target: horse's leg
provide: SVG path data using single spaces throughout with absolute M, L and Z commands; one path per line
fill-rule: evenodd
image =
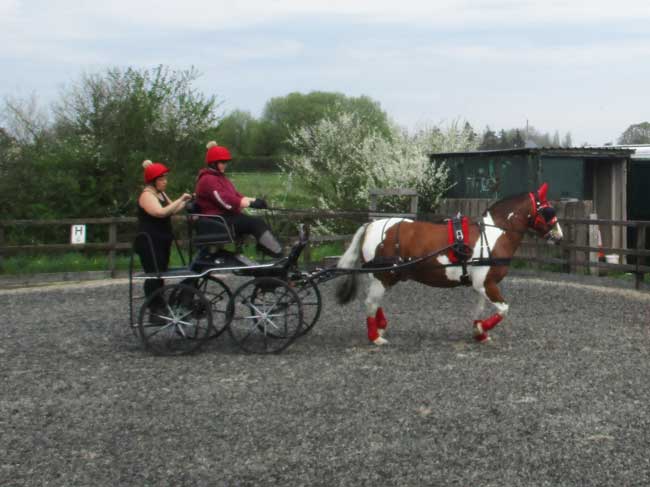
M 388 343 L 381 335 L 386 326 L 386 322 L 382 308 L 378 306 L 386 290 L 383 283 L 377 279 L 371 276 L 371 281 L 365 302 L 366 306 L 368 339 L 376 345 L 382 345 Z
M 383 309 L 382 307 L 378 307 L 376 313 L 375 317 L 379 334 L 383 337 L 386 331 L 388 322 L 384 314 Z
M 483 320 L 477 319 L 474 320 L 474 339 L 480 342 L 485 342 L 489 340 L 488 332 L 498 324 L 507 314 L 509 307 L 502 296 L 498 287 L 494 281 L 488 281 L 480 288 L 476 288 L 479 294 L 490 301 L 497 309 L 497 313 Z

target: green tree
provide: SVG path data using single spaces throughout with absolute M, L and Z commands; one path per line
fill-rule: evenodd
M 135 199 L 142 183 L 142 159 L 149 159 L 165 162 L 173 172 L 170 192 L 174 193 L 193 186 L 193 178 L 202 161 L 205 143 L 212 134 L 217 121 L 215 98 L 199 94 L 192 85 L 199 75 L 195 70 L 174 71 L 161 66 L 152 70 L 110 68 L 104 72 L 83 76 L 79 82 L 64 92 L 61 99 L 53 107 L 54 120 L 48 127 L 33 123 L 26 114 L 10 104 L 5 111 L 12 122 L 9 126 L 19 126 L 19 153 L 11 179 L 18 180 L 31 173 L 34 190 L 17 198 L 14 217 L 89 216 L 133 213 Z
M 314 125 L 324 118 L 334 118 L 340 113 L 352 113 L 367 131 L 375 131 L 387 137 L 391 132 L 386 114 L 381 108 L 379 103 L 366 96 L 354 97 L 348 97 L 340 93 L 314 91 L 307 94 L 295 92 L 283 97 L 272 98 L 267 103 L 262 114 L 260 132 L 257 136 L 257 150 L 259 155 L 277 155 L 291 148 L 291 144 L 287 142 L 291 132 L 301 127 Z
M 619 144 L 627 145 L 650 144 L 650 123 L 648 121 L 630 125 L 617 140 Z
M 255 135 L 259 130 L 259 122 L 248 112 L 236 110 L 221 119 L 216 129 L 216 140 L 231 150 L 234 157 L 248 156 L 255 155 Z
M 525 146 L 525 142 L 523 138 L 519 129 L 515 129 L 514 134 L 511 139 L 511 144 L 512 148 L 524 148 Z
M 493 150 L 499 148 L 499 138 L 497 137 L 495 132 L 491 130 L 489 126 L 487 126 L 482 138 L 481 142 L 478 148 L 481 150 Z
M 504 129 L 501 129 L 498 136 L 498 148 L 501 149 L 509 149 L 512 147 L 509 135 Z
M 289 142 L 291 149 L 283 158 L 282 163 L 285 171 L 295 178 L 315 196 L 319 207 L 330 209 L 368 209 L 369 198 L 368 193 L 370 188 L 383 188 L 408 187 L 417 189 L 423 204 L 422 211 L 430 211 L 436 207 L 444 193 L 449 187 L 447 166 L 443 164 L 431 163 L 428 156 L 434 152 L 449 152 L 475 149 L 476 142 L 472 140 L 473 131 L 468 124 L 463 125 L 457 121 L 444 128 L 435 126 L 421 130 L 413 136 L 393 124 L 389 137 L 384 135 L 376 129 L 369 128 L 357 114 L 343 112 L 331 117 L 323 118 L 314 124 L 301 127 L 291 132 Z

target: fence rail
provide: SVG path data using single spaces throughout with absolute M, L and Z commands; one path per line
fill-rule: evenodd
M 553 266 L 558 270 L 571 273 L 588 272 L 599 274 L 610 272 L 634 274 L 636 287 L 639 288 L 645 274 L 650 273 L 650 249 L 646 249 L 646 237 L 650 221 L 608 220 L 588 217 L 591 207 L 580 202 L 579 208 L 557 205 L 559 219 L 566 237 L 559 246 L 551 246 L 539 239 L 525 238 L 515 257 L 515 261 L 527 262 L 539 268 L 543 266 Z M 108 271 L 113 277 L 116 273 L 117 253 L 131 249 L 131 238 L 135 231 L 136 217 L 103 218 L 44 220 L 0 220 L 0 274 L 2 270 L 3 257 L 32 253 L 53 254 L 72 251 L 93 251 L 106 252 L 108 259 Z M 107 241 L 82 244 L 60 243 L 31 243 L 22 245 L 8 244 L 8 234 L 17 228 L 66 226 L 65 236 L 69 231 L 68 226 L 81 224 L 107 227 Z M 347 219 L 362 222 L 373 218 L 395 216 L 413 217 L 413 213 L 380 213 L 373 208 L 369 211 L 341 211 L 285 210 L 276 214 L 276 218 L 288 221 L 303 221 L 308 228 L 315 222 L 331 219 Z M 486 200 L 445 200 L 438 214 L 419 215 L 423 219 L 438 221 L 459 211 L 475 219 L 487 208 Z M 627 229 L 633 229 L 637 237 L 632 246 L 597 245 L 594 236 L 597 229 L 617 229 L 621 234 Z M 309 264 L 312 246 L 328 242 L 348 242 L 352 235 L 317 235 L 311 230 L 310 246 L 306 248 L 305 259 Z M 618 263 L 602 261 L 603 254 L 617 257 Z M 133 231 L 117 231 L 124 226 L 133 226 Z M 186 219 L 181 216 L 173 217 L 177 223 Z M 178 243 L 187 244 L 186 236 Z

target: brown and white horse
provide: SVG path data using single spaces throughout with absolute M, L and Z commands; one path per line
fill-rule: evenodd
M 480 220 L 469 225 L 465 242 L 468 259 L 465 268 L 465 276 L 461 265 L 450 265 L 448 225 L 394 218 L 379 220 L 366 224 L 357 230 L 350 245 L 337 264 L 340 269 L 358 268 L 361 264 L 393 262 L 399 265 L 415 260 L 414 264 L 399 267 L 396 271 L 369 273 L 370 283 L 366 299 L 368 340 L 378 345 L 388 343 L 383 336 L 387 326 L 387 321 L 380 303 L 385 292 L 399 281 L 412 280 L 434 287 L 453 287 L 470 284 L 480 295 L 477 313 L 481 311 L 486 299 L 496 307 L 496 313 L 483 320 L 479 319 L 474 320 L 474 338 L 481 343 L 489 340 L 488 331 L 495 327 L 507 314 L 509 307 L 497 286 L 508 272 L 508 264 L 527 232 L 532 231 L 552 243 L 561 240 L 563 235 L 554 210 L 546 198 L 548 186 L 545 182 L 536 192 L 525 193 L 497 201 L 484 212 Z M 354 272 L 347 275 L 338 287 L 337 296 L 341 304 L 349 302 L 356 293 L 358 274 Z

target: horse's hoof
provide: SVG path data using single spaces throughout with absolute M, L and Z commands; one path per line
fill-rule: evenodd
M 474 339 L 479 343 L 483 343 L 487 342 L 491 340 L 490 336 L 487 333 L 483 332 L 474 335 Z
M 476 336 L 485 334 L 482 324 L 482 320 L 475 320 L 473 321 L 474 329 L 474 335 Z
M 384 338 L 380 336 L 374 340 L 373 341 L 374 344 L 380 346 L 387 344 L 388 344 L 388 340 L 384 339 Z

